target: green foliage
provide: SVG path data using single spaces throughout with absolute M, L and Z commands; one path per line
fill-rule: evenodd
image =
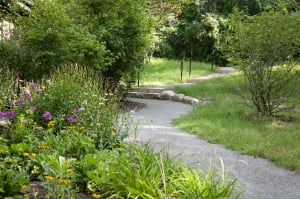
M 15 98 L 16 94 L 17 94 L 18 84 L 16 81 L 16 75 L 15 73 L 8 70 L 6 70 L 0 69 L 0 107 L 3 108 L 6 106 L 8 106 L 10 101 Z
M 35 157 L 31 157 L 32 160 L 39 169 L 42 170 L 40 178 L 42 186 L 44 187 L 44 191 L 47 192 L 46 197 L 54 198 L 52 197 L 64 199 L 67 198 L 74 198 L 77 190 L 73 187 L 77 179 L 77 174 L 73 170 L 73 165 L 76 160 L 71 158 L 69 159 L 62 156 L 55 155 L 51 154 L 52 155 L 44 154 L 40 154 Z
M 193 59 L 204 61 L 210 61 L 212 58 L 212 51 L 215 50 L 216 46 L 220 39 L 219 32 L 220 32 L 219 28 L 219 22 L 221 19 L 220 17 L 214 14 L 203 11 L 201 6 L 195 3 L 190 3 L 183 8 L 182 14 L 178 18 L 178 23 L 177 27 L 176 32 L 170 33 L 167 37 L 166 41 L 171 45 L 174 50 L 175 56 L 180 58 L 185 57 L 193 57 Z
M 103 73 L 104 78 L 110 83 L 112 88 L 115 88 L 121 80 L 129 83 L 134 81 L 136 77 L 138 67 L 143 63 L 145 51 L 147 44 L 147 34 L 149 34 L 151 24 L 147 14 L 144 9 L 145 5 L 145 0 L 133 1 L 127 0 L 109 1 L 107 0 L 103 1 L 96 0 L 90 1 L 82 0 L 80 3 L 87 17 L 86 19 L 96 19 L 94 20 L 85 22 L 89 24 L 90 30 L 96 36 L 98 41 L 104 42 L 106 47 L 109 52 L 109 56 L 112 61 L 110 65 L 106 67 Z
M 181 117 L 180 119 L 176 119 L 174 123 L 185 131 L 197 135 L 203 139 L 208 140 L 209 142 L 221 144 L 231 149 L 236 150 L 242 153 L 264 158 L 268 159 L 278 166 L 294 170 L 300 174 L 300 159 L 299 155 L 300 149 L 299 143 L 300 139 L 299 132 L 300 123 L 299 118 L 299 104 L 293 109 L 288 109 L 283 113 L 288 118 L 294 118 L 291 120 L 281 120 L 277 118 L 273 118 L 257 117 L 254 110 L 244 104 L 237 95 L 237 88 L 243 81 L 243 74 L 228 76 L 230 77 L 212 79 L 193 85 L 176 87 L 176 91 L 183 94 L 201 99 L 212 99 L 211 103 L 201 105 L 194 108 L 193 112 Z M 299 101 L 300 96 L 299 93 L 290 100 Z M 245 88 L 241 91 L 244 94 L 248 92 Z M 283 116 L 281 119 L 285 119 Z
M 146 1 L 142 0 L 133 2 L 128 0 L 108 1 L 98 1 L 100 0 L 88 1 L 83 0 L 76 2 L 67 0 L 65 1 L 47 1 L 37 0 L 31 10 L 28 17 L 17 17 L 14 39 L 20 46 L 17 52 L 22 52 L 22 56 L 18 54 L 15 55 L 23 62 L 17 66 L 13 63 L 9 63 L 11 68 L 16 68 L 23 79 L 30 80 L 40 80 L 41 78 L 57 68 L 67 63 L 76 63 L 93 69 L 99 75 L 103 76 L 111 88 L 117 88 L 118 84 L 122 81 L 129 84 L 135 81 L 137 73 L 137 68 L 143 63 L 145 50 L 148 46 L 149 36 L 151 25 L 151 19 L 146 12 L 144 8 Z M 10 62 L 6 57 L 5 62 Z M 7 50 L 6 53 L 14 53 Z
M 67 11 L 67 6 L 58 1 L 35 1 L 35 4 L 28 17 L 20 17 L 17 22 L 18 39 L 22 50 L 24 51 L 25 55 L 26 64 L 24 64 L 20 70 L 22 77 L 28 80 L 35 79 L 41 79 L 44 75 L 48 75 L 54 69 L 63 64 L 70 62 L 76 62 L 98 70 L 100 73 L 104 61 L 105 47 L 100 42 L 96 40 L 95 36 L 91 35 L 85 27 L 75 24 L 73 20 Z
M 25 163 L 23 161 L 24 159 L 20 157 L 16 157 L 14 153 L 16 153 L 22 149 L 24 148 L 20 145 L 20 147 L 16 146 L 14 152 L 13 149 L 13 145 L 11 149 L 8 145 L 7 147 L 8 141 L 0 137 L 0 162 L 1 160 L 0 169 L 0 197 L 3 198 L 7 197 L 18 198 L 22 198 L 20 191 L 28 184 L 29 180 L 29 176 L 27 172 L 26 171 L 26 167 L 22 167 L 20 166 Z
M 220 198 L 239 198 L 241 194 L 234 194 L 234 189 L 236 181 L 234 180 L 230 181 L 226 181 L 225 176 L 225 171 L 221 171 L 220 174 L 224 178 L 217 178 L 213 173 L 217 171 L 210 170 L 207 172 L 197 172 L 184 168 L 182 170 L 182 177 L 178 179 L 175 184 L 176 190 L 181 190 L 178 193 L 178 198 L 185 198 L 183 199 L 192 198 L 207 198 L 211 199 Z
M 6 166 L 5 164 L 1 164 L 0 167 L 0 194 L 1 198 L 9 197 L 16 198 L 22 198 L 22 196 L 20 193 L 20 191 L 22 187 L 22 185 L 27 184 L 29 181 L 28 174 L 27 176 L 26 172 L 22 171 L 21 172 L 16 169 L 12 169 L 8 167 L 4 167 Z
M 93 155 L 88 155 L 82 164 L 86 164 L 95 168 L 87 172 L 89 180 L 89 189 L 107 196 L 122 198 L 200 198 L 204 197 L 206 198 L 233 197 L 232 189 L 234 186 L 234 182 L 227 182 L 216 175 L 211 171 L 207 173 L 203 173 L 199 176 L 198 172 L 185 168 L 182 164 L 171 159 L 166 151 L 155 152 L 147 145 L 142 147 L 132 144 L 124 149 L 98 153 Z
M 298 15 L 288 14 L 281 11 L 271 12 L 264 12 L 259 15 L 251 17 L 243 16 L 237 13 L 231 17 L 231 26 L 235 34 L 229 45 L 232 51 L 231 55 L 235 63 L 240 66 L 245 78 L 245 86 L 248 90 L 250 95 L 245 97 L 251 100 L 258 113 L 269 116 L 273 116 L 275 111 L 279 106 L 288 101 L 288 98 L 297 91 L 299 83 L 299 74 L 293 59 L 299 51 L 300 41 L 298 36 L 300 29 L 300 19 Z
M 21 54 L 18 47 L 14 42 L 0 39 L 0 64 L 1 70 L 8 70 L 6 69 L 15 70 L 19 68 L 17 68 L 20 64 L 21 66 Z

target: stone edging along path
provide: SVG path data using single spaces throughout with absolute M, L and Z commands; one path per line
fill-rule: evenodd
M 203 76 L 196 78 L 191 79 L 184 83 L 166 86 L 154 87 L 135 87 L 130 90 L 128 94 L 128 97 L 134 98 L 155 99 L 163 100 L 167 100 L 189 104 L 204 104 L 209 103 L 213 100 L 210 98 L 200 98 L 202 99 L 195 98 L 181 94 L 177 93 L 174 91 L 174 87 L 178 85 L 190 85 L 196 83 L 200 81 L 207 80 L 213 78 L 223 77 L 224 76 L 235 71 L 235 69 L 230 67 L 219 67 L 216 71 L 216 72 Z
M 168 88 L 154 87 L 150 88 L 148 87 L 146 88 L 133 88 L 129 93 L 129 97 L 134 98 L 154 99 L 163 100 L 167 100 L 189 104 L 203 104 L 211 101 L 212 100 L 211 98 L 207 98 L 199 99 L 184 95 L 185 94 L 180 94 L 176 93 L 173 89 Z

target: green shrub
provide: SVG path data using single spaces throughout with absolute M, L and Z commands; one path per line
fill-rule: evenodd
M 29 15 L 25 17 L 19 17 L 16 24 L 18 43 L 20 44 L 20 48 L 24 53 L 24 64 L 21 66 L 19 71 L 24 79 L 29 80 L 39 80 L 43 78 L 43 76 L 48 75 L 51 71 L 64 64 L 69 62 L 82 64 L 99 71 L 96 72 L 100 73 L 104 63 L 105 48 L 101 41 L 97 40 L 95 36 L 90 33 L 87 28 L 74 22 L 69 12 L 68 5 L 59 1 L 46 1 L 36 0 Z
M 231 51 L 230 55 L 233 62 L 239 66 L 244 75 L 244 81 L 243 86 L 247 89 L 248 94 L 244 95 L 245 99 L 250 102 L 249 104 L 255 108 L 258 114 L 271 117 L 275 116 L 276 112 L 280 111 L 280 105 L 287 103 L 292 96 L 299 92 L 300 75 L 295 60 L 296 55 L 299 51 L 300 43 L 299 37 L 300 25 L 299 15 L 293 12 L 289 13 L 285 12 L 286 7 L 278 7 L 284 11 L 275 11 L 263 12 L 258 15 L 250 17 L 239 13 L 236 10 L 230 17 L 230 24 L 234 33 L 227 46 Z

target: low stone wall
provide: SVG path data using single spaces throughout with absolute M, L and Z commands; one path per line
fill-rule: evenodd
M 128 96 L 134 98 L 154 99 L 161 100 L 168 100 L 172 101 L 195 105 L 193 104 L 204 104 L 209 103 L 213 100 L 210 98 L 206 98 L 200 99 L 187 96 L 183 94 L 179 94 L 172 90 L 164 90 L 162 89 L 161 91 L 157 92 L 144 92 L 143 90 L 139 89 L 139 91 L 138 92 L 133 90 L 134 91 L 129 92 Z M 145 91 L 147 90 L 147 88 L 145 88 Z

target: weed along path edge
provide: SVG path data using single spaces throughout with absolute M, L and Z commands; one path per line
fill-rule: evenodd
M 275 167 L 273 164 L 264 159 L 240 154 L 237 152 L 227 149 L 220 145 L 212 144 L 198 138 L 197 136 L 188 134 L 183 132 L 172 125 L 172 120 L 193 110 L 192 105 L 177 102 L 148 99 L 139 99 L 131 98 L 129 100 L 146 104 L 146 107 L 138 110 L 132 114 L 133 122 L 138 124 L 136 133 L 132 132 L 127 139 L 129 141 L 137 141 L 143 143 L 150 143 L 155 149 L 159 150 L 163 148 L 167 149 L 171 156 L 176 156 L 192 167 L 204 170 L 210 166 L 220 170 L 222 166 L 221 159 L 227 172 L 231 179 L 237 178 L 239 187 L 244 191 L 242 198 L 247 199 L 300 199 L 300 176 L 293 172 L 285 169 Z

